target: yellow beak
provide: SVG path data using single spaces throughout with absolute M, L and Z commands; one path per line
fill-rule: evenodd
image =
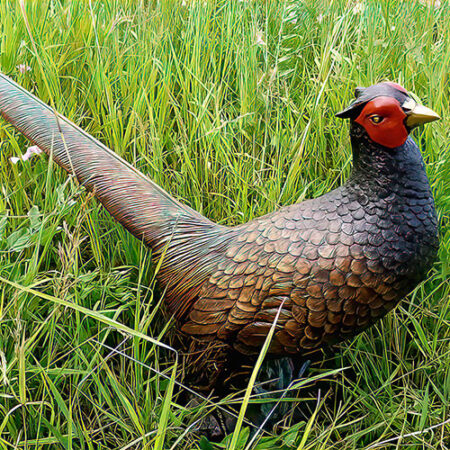
M 426 106 L 416 104 L 412 110 L 407 113 L 406 124 L 409 128 L 413 128 L 420 125 L 440 119 L 439 115 L 429 108 L 425 107 Z

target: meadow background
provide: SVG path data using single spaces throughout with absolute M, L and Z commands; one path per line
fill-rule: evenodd
M 170 345 L 174 324 L 163 317 L 160 295 L 155 290 L 150 252 L 118 226 L 93 198 L 43 155 L 13 164 L 9 158 L 21 156 L 30 144 L 1 119 L 0 125 L 0 277 L 9 282 L 0 282 L 0 448 L 67 449 L 273 449 L 450 448 L 450 290 L 449 275 L 450 229 L 450 6 L 449 2 L 383 1 L 194 1 L 148 0 L 72 1 L 55 0 L 25 1 L 0 0 L 0 69 L 125 158 L 182 201 L 221 224 L 234 225 L 297 201 L 319 196 L 341 184 L 349 175 L 351 159 L 347 125 L 333 115 L 351 100 L 354 88 L 385 80 L 398 81 L 444 118 L 414 132 L 423 150 L 441 224 L 440 256 L 426 281 L 381 322 L 312 365 L 304 386 L 288 394 L 291 404 L 302 411 L 303 419 L 295 422 L 289 414 L 275 431 L 257 432 L 248 424 L 220 443 L 212 443 L 194 431 L 201 416 L 219 406 L 238 409 L 242 392 L 223 400 L 202 401 L 190 406 L 180 402 L 176 381 L 182 380 L 183 368 L 172 352 L 143 337 L 139 332 Z

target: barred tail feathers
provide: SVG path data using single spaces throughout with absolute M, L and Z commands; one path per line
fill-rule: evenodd
M 167 288 L 167 298 L 169 309 L 179 317 L 185 314 L 194 300 L 203 281 L 208 277 L 216 259 L 220 256 L 226 237 L 225 227 L 218 226 L 187 206 L 182 204 L 108 148 L 4 75 L 0 73 L 0 114 L 29 139 L 48 154 L 69 173 L 75 175 L 79 182 L 94 194 L 112 216 L 132 234 L 154 250 L 157 255 L 165 254 L 160 268 L 159 279 Z

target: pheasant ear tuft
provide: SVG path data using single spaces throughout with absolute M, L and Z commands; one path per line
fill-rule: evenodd
M 335 114 L 336 117 L 340 118 L 345 119 L 350 117 L 350 115 L 348 115 L 348 108 L 345 109 Z
M 354 93 L 355 97 L 358 98 L 363 92 L 366 88 L 364 87 L 356 87 Z
M 361 108 L 363 102 L 362 98 L 364 93 L 366 89 L 365 87 L 356 87 L 354 93 L 355 99 L 348 107 L 341 111 L 335 114 L 335 116 L 343 119 L 352 118 L 356 118 L 358 115 Z
M 357 100 L 343 110 L 335 114 L 336 117 L 344 119 L 352 118 L 356 118 L 358 116 L 362 106 L 362 102 L 361 102 Z

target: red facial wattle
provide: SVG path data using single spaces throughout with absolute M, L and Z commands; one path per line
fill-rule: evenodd
M 370 138 L 375 142 L 389 148 L 394 148 L 403 145 L 409 135 L 404 122 L 406 115 L 399 103 L 394 97 L 380 96 L 368 102 L 364 107 L 360 114 L 355 121 L 357 123 L 364 127 Z M 383 119 L 378 123 L 373 123 L 373 116 L 379 116 Z

